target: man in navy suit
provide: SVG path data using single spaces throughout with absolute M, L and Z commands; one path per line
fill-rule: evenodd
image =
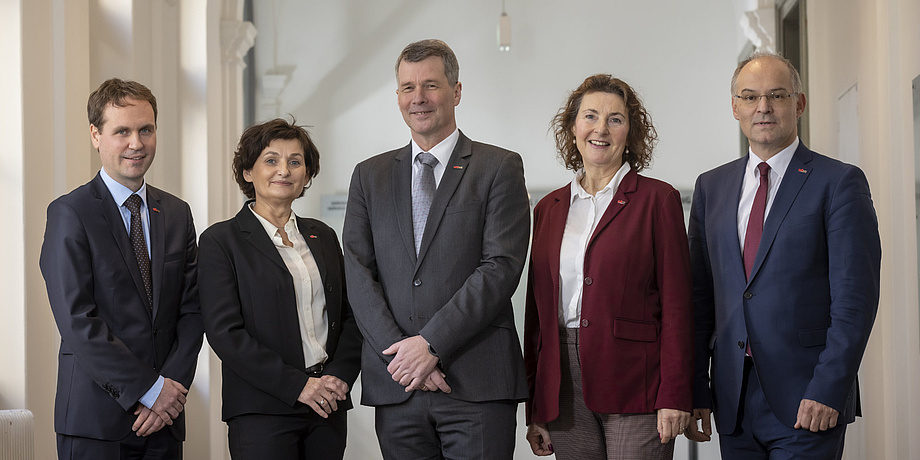
M 877 221 L 865 174 L 858 168 L 808 150 L 797 137 L 797 121 L 804 111 L 806 100 L 797 71 L 789 61 L 775 54 L 758 53 L 738 65 L 732 80 L 732 110 L 750 144 L 750 154 L 701 175 L 697 180 L 691 212 L 689 234 L 694 282 L 696 374 L 694 392 L 694 417 L 702 422 L 702 432 L 692 423 L 686 437 L 703 442 L 711 436 L 710 416 L 714 411 L 723 458 L 766 459 L 810 458 L 825 459 L 842 457 L 845 429 L 860 413 L 857 373 L 878 308 L 881 252 Z
M 196 235 L 189 206 L 180 199 L 145 183 L 144 176 L 154 158 L 156 147 L 156 99 L 148 88 L 136 82 L 110 79 L 90 95 L 87 106 L 92 144 L 100 154 L 103 169 L 88 183 L 50 203 L 40 263 L 53 314 L 61 335 L 54 427 L 58 437 L 58 457 L 62 459 L 113 459 L 136 458 L 181 459 L 185 431 L 183 411 L 187 392 L 194 375 L 203 332 L 197 289 L 197 254 Z

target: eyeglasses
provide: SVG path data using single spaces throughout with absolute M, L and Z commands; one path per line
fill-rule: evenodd
M 743 106 L 750 107 L 757 106 L 762 98 L 766 98 L 767 101 L 773 104 L 785 104 L 791 102 L 793 96 L 797 95 L 799 93 L 791 93 L 784 91 L 777 91 L 766 94 L 762 94 L 758 95 L 756 94 L 734 95 Z

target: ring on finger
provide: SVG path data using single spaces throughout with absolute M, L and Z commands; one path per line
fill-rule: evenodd
M 320 405 L 324 405 L 326 404 L 326 400 L 324 398 L 322 399 L 321 399 L 319 403 Z

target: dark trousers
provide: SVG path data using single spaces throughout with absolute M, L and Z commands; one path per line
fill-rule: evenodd
M 561 360 L 560 411 L 559 417 L 547 424 L 555 454 L 557 460 L 668 460 L 673 458 L 675 441 L 661 444 L 657 427 L 657 413 L 635 414 L 606 414 L 594 412 L 587 408 L 583 394 L 578 338 L 579 328 L 561 328 L 560 333 Z
M 57 436 L 58 460 L 182 460 L 182 444 L 170 433 L 168 427 L 162 429 L 146 437 L 140 437 L 132 433 L 122 440 L 110 441 L 59 434 Z
M 376 430 L 383 457 L 388 460 L 434 460 L 447 459 L 506 460 L 512 458 L 515 444 L 517 403 L 509 401 L 469 402 L 454 399 L 441 392 L 414 391 L 408 400 L 399 404 L 376 407 Z
M 234 417 L 227 421 L 229 446 L 231 457 L 235 460 L 261 460 L 266 459 L 289 460 L 305 460 L 309 459 L 326 460 L 342 459 L 345 451 L 347 430 L 347 419 L 345 410 L 340 410 L 331 413 L 326 420 L 314 413 L 291 415 L 275 415 L 247 414 Z
M 846 425 L 840 424 L 829 430 L 815 433 L 804 429 L 797 429 L 784 425 L 775 417 L 766 400 L 756 371 L 750 358 L 745 359 L 745 374 L 742 389 L 743 399 L 739 407 L 739 419 L 741 423 L 734 433 L 719 437 L 722 457 L 726 459 L 777 460 L 793 459 L 800 460 L 814 459 L 819 460 L 841 459 L 843 451 Z

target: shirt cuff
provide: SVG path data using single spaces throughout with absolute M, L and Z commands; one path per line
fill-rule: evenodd
M 158 376 L 158 378 L 152 386 L 139 400 L 141 404 L 148 408 L 152 408 L 162 389 L 165 380 L 163 376 Z

